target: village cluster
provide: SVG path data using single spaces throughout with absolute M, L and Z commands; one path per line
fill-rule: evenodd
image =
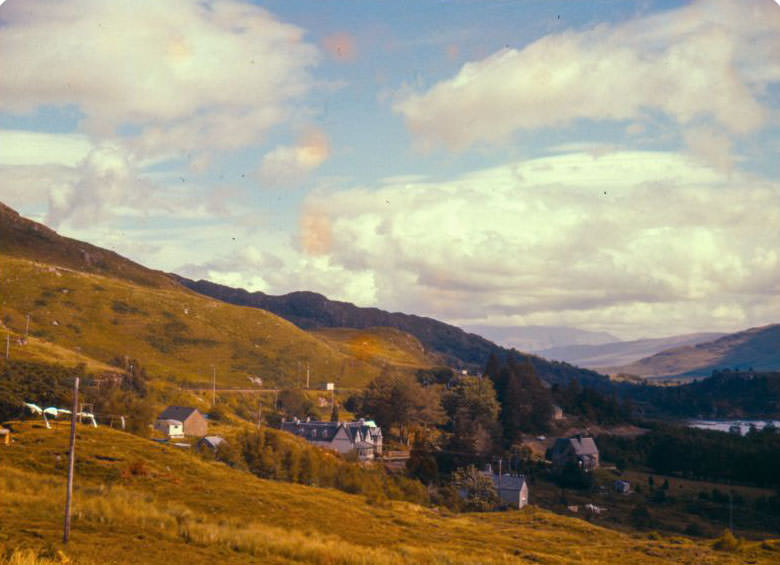
M 302 438 L 311 444 L 343 455 L 354 454 L 360 462 L 370 462 L 380 458 L 404 462 L 409 452 L 383 452 L 383 437 L 381 428 L 373 420 L 361 418 L 355 421 L 340 421 L 336 422 L 294 418 L 281 423 L 280 430 Z M 209 418 L 196 408 L 185 406 L 168 406 L 155 418 L 154 427 L 164 438 L 155 440 L 165 442 L 177 447 L 190 448 L 192 444 L 183 440 L 189 438 L 198 438 L 196 445 L 198 449 L 217 450 L 226 440 L 221 436 L 208 434 Z M 559 473 L 571 466 L 590 473 L 599 467 L 599 452 L 593 437 L 577 435 L 572 437 L 556 439 L 550 451 L 550 457 L 553 471 Z M 501 502 L 511 507 L 522 508 L 528 504 L 529 496 L 528 482 L 523 475 L 495 472 L 489 463 L 480 473 L 484 477 L 489 478 Z M 73 414 L 68 410 L 54 407 L 42 408 L 33 403 L 24 403 L 28 410 L 33 414 L 42 416 L 47 428 L 51 427 L 48 418 Z M 614 486 L 616 492 L 626 494 L 631 491 L 630 482 L 617 480 Z M 97 426 L 94 415 L 87 412 L 78 412 L 77 417 Z M 605 509 L 586 504 L 585 511 L 599 513 Z M 10 442 L 10 432 L 3 430 L 1 441 Z M 469 493 L 462 489 L 459 493 L 464 499 Z M 570 512 L 578 512 L 578 507 L 569 507 Z

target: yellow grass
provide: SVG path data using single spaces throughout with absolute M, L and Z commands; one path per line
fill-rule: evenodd
M 18 335 L 24 333 L 26 315 L 31 314 L 30 334 L 36 338 L 23 347 L 12 343 L 11 358 L 57 361 L 68 364 L 82 362 L 98 369 L 117 356 L 126 355 L 140 360 L 151 375 L 179 382 L 210 384 L 213 366 L 219 386 L 252 387 L 248 377 L 259 376 L 270 386 L 299 386 L 304 382 L 306 365 L 310 367 L 312 382 L 332 381 L 343 387 L 363 386 L 378 374 L 381 367 L 338 350 L 322 339 L 301 330 L 285 320 L 263 310 L 229 305 L 197 294 L 182 287 L 156 288 L 141 286 L 117 279 L 63 269 L 12 257 L 0 255 L 0 276 L 1 302 L 4 324 Z
M 365 361 L 382 363 L 413 368 L 429 368 L 436 364 L 436 359 L 426 354 L 422 344 L 414 336 L 393 328 L 378 327 L 359 330 L 348 328 L 328 328 L 318 329 L 310 332 L 331 344 L 340 351 L 346 354 Z
M 516 512 L 458 515 L 395 501 L 373 507 L 363 498 L 332 490 L 261 480 L 249 474 L 201 459 L 194 454 L 104 428 L 79 427 L 72 540 L 65 549 L 60 543 L 68 426 L 60 424 L 50 431 L 29 423 L 14 425 L 16 443 L 0 452 L 0 500 L 4 501 L 0 527 L 6 546 L 53 552 L 60 549 L 77 562 L 124 563 L 316 563 L 508 563 L 512 562 L 571 563 L 773 563 L 779 555 L 774 542 L 744 543 L 725 552 L 714 549 L 714 541 L 695 542 L 684 538 L 649 537 L 612 531 L 532 507 Z M 136 461 L 143 461 L 145 472 L 134 475 L 128 471 Z

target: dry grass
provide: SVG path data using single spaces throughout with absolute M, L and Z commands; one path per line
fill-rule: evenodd
M 100 369 L 114 357 L 125 355 L 141 360 L 151 375 L 177 382 L 186 381 L 210 384 L 212 364 L 216 370 L 218 386 L 251 387 L 248 376 L 261 376 L 268 385 L 301 385 L 304 377 L 303 367 L 309 365 L 314 382 L 332 381 L 343 387 L 362 386 L 380 372 L 380 366 L 339 351 L 324 340 L 301 330 L 285 320 L 263 310 L 230 305 L 201 296 L 182 287 L 153 288 L 99 275 L 75 272 L 0 254 L 0 283 L 3 289 L 4 324 L 17 334 L 24 333 L 26 314 L 31 314 L 30 334 L 37 339 L 24 346 L 11 345 L 12 358 L 48 360 L 67 364 L 83 362 Z
M 701 563 L 776 562 L 775 542 L 743 543 L 733 551 L 717 551 L 711 542 L 659 536 L 655 539 L 613 531 L 531 507 L 518 512 L 462 516 L 397 501 L 373 507 L 362 498 L 331 490 L 261 480 L 217 463 L 204 461 L 194 454 L 107 429 L 79 428 L 73 534 L 65 553 L 80 562 L 123 563 L 354 563 L 492 563 L 521 562 L 566 563 Z M 68 426 L 58 425 L 51 431 L 23 423 L 16 426 L 16 443 L 0 452 L 0 497 L 3 501 L 2 528 L 6 546 L 58 549 L 64 488 L 64 461 Z M 136 475 L 122 472 L 141 459 L 148 473 Z
M 358 330 L 349 328 L 326 328 L 314 330 L 311 333 L 325 340 L 343 353 L 368 362 L 415 368 L 429 368 L 436 364 L 437 360 L 426 354 L 422 344 L 414 336 L 393 328 L 385 328 L 381 327 Z

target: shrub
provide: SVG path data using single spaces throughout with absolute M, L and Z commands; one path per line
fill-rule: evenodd
M 715 540 L 712 547 L 717 550 L 733 552 L 739 550 L 742 544 L 741 540 L 734 536 L 732 532 L 728 529 L 723 531 L 720 537 Z

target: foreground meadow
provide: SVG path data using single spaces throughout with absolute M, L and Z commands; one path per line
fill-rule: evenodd
M 60 543 L 67 454 L 67 425 L 61 422 L 49 431 L 37 423 L 13 423 L 15 443 L 0 450 L 0 542 L 7 562 L 61 561 L 63 555 L 77 563 L 402 563 L 498 563 L 521 562 L 562 563 L 714 563 L 775 563 L 780 557 L 780 542 L 743 543 L 736 547 L 715 550 L 713 542 L 620 533 L 532 507 L 516 512 L 456 515 L 403 502 L 376 501 L 332 490 L 264 480 L 201 458 L 196 454 L 105 428 L 78 427 L 73 530 L 70 543 L 65 547 Z

